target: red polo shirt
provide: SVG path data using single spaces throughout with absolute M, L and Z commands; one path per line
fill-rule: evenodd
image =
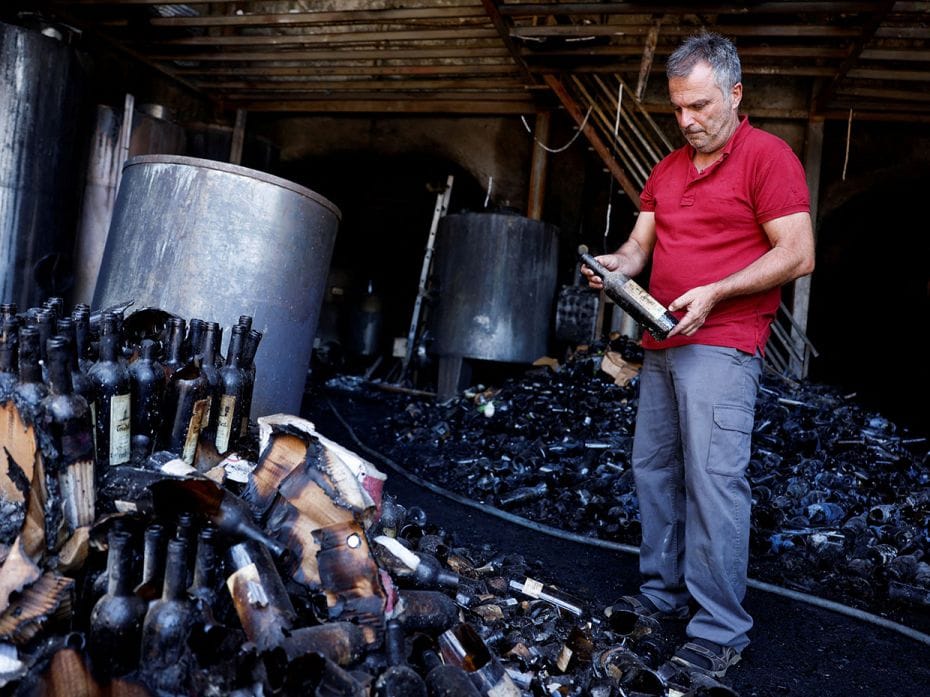
M 692 161 L 694 150 L 689 144 L 671 153 L 654 168 L 641 195 L 641 211 L 655 212 L 657 240 L 653 255 L 649 292 L 666 306 L 691 288 L 714 282 L 744 268 L 771 249 L 771 245 L 761 226 L 764 222 L 811 209 L 804 168 L 786 141 L 750 125 L 746 116 L 741 116 L 739 125 L 717 161 L 699 174 Z M 731 347 L 750 353 L 764 349 L 780 299 L 779 287 L 764 292 L 726 299 L 715 306 L 703 326 L 691 336 L 677 335 L 664 341 L 656 341 L 647 331 L 641 345 L 649 349 L 701 344 Z

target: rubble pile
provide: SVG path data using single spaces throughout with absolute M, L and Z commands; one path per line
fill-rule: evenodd
M 367 461 L 318 433 L 311 423 L 287 414 L 260 418 L 257 464 L 233 458 L 203 472 L 162 450 L 144 461 L 109 469 L 97 496 L 98 514 L 86 533 L 81 564 L 67 563 L 63 548 L 36 549 L 17 540 L 0 568 L 3 681 L 10 695 L 126 694 L 139 695 L 514 695 L 619 695 L 630 689 L 648 695 L 687 694 L 734 694 L 726 686 L 682 673 L 655 672 L 669 657 L 670 643 L 657 623 L 617 612 L 609 618 L 544 580 L 539 568 L 518 555 L 499 555 L 490 544 L 478 549 L 457 546 L 454 532 L 431 526 L 423 510 L 382 494 L 385 477 Z M 22 565 L 42 573 L 35 581 L 15 575 Z M 34 552 L 29 565 L 15 550 L 27 547 Z M 22 581 L 16 593 L 10 580 Z
M 758 398 L 749 475 L 753 496 L 751 576 L 879 612 L 891 607 L 926 608 L 930 606 L 930 465 L 927 442 L 825 385 L 792 382 L 766 371 Z M 458 493 L 528 519 L 587 536 L 638 546 L 640 533 L 637 499 L 629 462 L 639 386 L 635 368 L 642 358 L 641 347 L 623 337 L 579 350 L 559 369 L 537 367 L 494 388 L 476 387 L 443 404 L 410 397 L 398 402 L 380 430 L 369 432 L 385 454 L 415 474 Z

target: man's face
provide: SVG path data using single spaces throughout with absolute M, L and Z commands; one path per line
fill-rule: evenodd
M 724 146 L 738 125 L 738 107 L 741 99 L 742 89 L 741 83 L 737 83 L 728 94 L 724 94 L 716 83 L 710 66 L 703 62 L 697 64 L 688 76 L 683 78 L 670 78 L 668 82 L 670 99 L 674 109 L 679 128 L 687 140 L 700 154 L 712 154 Z

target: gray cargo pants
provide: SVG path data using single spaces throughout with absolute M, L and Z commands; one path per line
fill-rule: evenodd
M 747 635 L 753 621 L 741 605 L 746 589 L 751 496 L 745 473 L 750 455 L 750 442 L 758 384 L 762 366 L 761 358 L 730 348 L 690 345 L 662 350 L 647 350 L 641 375 L 640 396 L 634 439 L 632 463 L 642 522 L 640 569 L 643 580 L 641 590 L 662 610 L 671 612 L 684 607 L 692 597 L 699 607 L 687 628 L 689 638 L 703 638 L 741 651 L 749 642 Z

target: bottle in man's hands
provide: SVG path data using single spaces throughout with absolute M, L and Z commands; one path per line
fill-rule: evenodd
M 657 340 L 665 339 L 670 331 L 675 327 L 678 321 L 665 307 L 632 279 L 620 272 L 609 270 L 588 253 L 588 248 L 581 244 L 578 249 L 579 259 L 598 276 L 602 279 L 606 295 L 624 310 L 632 316 L 634 320 L 650 331 Z

